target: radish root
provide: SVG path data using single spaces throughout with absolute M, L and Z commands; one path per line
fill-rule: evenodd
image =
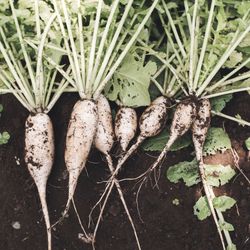
M 47 230 L 48 250 L 52 250 L 52 242 L 51 229 L 48 209 L 46 199 L 46 189 L 47 181 L 53 165 L 54 157 L 54 136 L 52 123 L 48 115 L 42 113 L 38 113 L 34 115 L 29 115 L 26 121 L 25 128 L 25 162 L 32 177 L 37 187 L 38 192 L 40 199 L 45 222 Z

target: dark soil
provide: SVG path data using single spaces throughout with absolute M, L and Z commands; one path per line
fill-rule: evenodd
M 213 222 L 211 218 L 201 222 L 193 214 L 193 205 L 201 193 L 201 185 L 189 189 L 182 184 L 173 184 L 166 180 L 165 174 L 167 167 L 180 161 L 193 159 L 192 148 L 188 148 L 175 153 L 170 153 L 162 169 L 162 174 L 159 184 L 159 189 L 153 188 L 150 183 L 141 190 L 139 202 L 141 215 L 143 222 L 139 219 L 136 207 L 135 196 L 137 189 L 132 182 L 121 182 L 122 186 L 139 234 L 143 250 L 202 250 L 221 249 L 221 245 Z M 0 250 L 47 250 L 46 232 L 38 196 L 36 189 L 23 161 L 24 124 L 28 113 L 11 95 L 0 96 L 0 101 L 4 106 L 4 112 L 0 120 L 0 131 L 6 130 L 12 135 L 9 144 L 0 147 Z M 50 114 L 54 125 L 56 140 L 56 158 L 53 170 L 48 183 L 47 198 L 52 223 L 57 220 L 64 208 L 67 196 L 67 173 L 65 169 L 63 154 L 66 129 L 72 107 L 77 99 L 77 95 L 65 94 L 56 105 Z M 98 250 L 137 250 L 136 243 L 129 223 L 118 196 L 114 190 L 105 212 L 104 219 L 98 232 L 96 246 Z M 234 225 L 235 231 L 231 235 L 239 250 L 245 250 L 250 249 L 250 186 L 240 173 L 232 182 L 221 190 L 237 200 L 237 205 L 225 214 L 226 220 Z M 103 190 L 105 184 L 96 184 L 100 181 L 105 180 L 109 175 L 104 158 L 93 149 L 86 169 L 80 177 L 75 196 L 76 205 L 85 225 L 87 225 L 88 214 Z M 77 238 L 81 230 L 73 209 L 71 209 L 67 219 L 53 231 L 53 250 L 87 250 L 92 248 Z M 218 126 L 224 126 L 233 141 L 242 152 L 245 138 L 250 137 L 250 127 L 242 127 L 233 122 L 215 117 L 212 122 Z M 154 157 L 139 151 L 128 162 L 119 177 L 138 176 L 154 161 Z M 246 94 L 241 94 L 234 97 L 225 110 L 226 113 L 235 115 L 239 113 L 244 119 L 250 120 L 250 97 Z M 250 179 L 250 163 L 243 160 L 246 150 L 243 154 L 241 167 Z M 12 223 L 18 221 L 22 227 L 18 230 L 13 228 Z M 176 197 L 181 203 L 176 207 L 172 202 Z M 20 165 L 16 163 L 16 158 L 20 159 Z M 97 213 L 92 217 L 96 220 Z

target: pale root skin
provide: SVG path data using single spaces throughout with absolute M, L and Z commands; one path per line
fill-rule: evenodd
M 41 203 L 47 230 L 48 244 L 48 250 L 51 250 L 51 235 L 50 222 L 47 204 L 46 201 L 46 189 L 47 181 L 53 165 L 54 157 L 54 136 L 52 123 L 48 115 L 41 113 L 37 113 L 37 114 L 29 116 L 26 121 L 25 128 L 25 161 L 27 165 L 29 171 L 37 187 Z
M 85 166 L 88 157 L 94 138 L 96 130 L 98 118 L 97 113 L 97 106 L 93 101 L 89 100 L 79 100 L 75 105 L 73 109 L 69 123 L 66 137 L 65 160 L 66 166 L 69 173 L 69 187 L 68 198 L 65 210 L 64 215 L 69 211 L 70 203 L 73 197 L 76 187 L 79 176 Z
M 163 96 L 159 96 L 161 97 L 156 98 L 151 104 L 143 113 L 139 121 L 140 135 L 144 137 L 151 137 L 155 136 L 160 133 L 162 129 L 165 124 L 167 117 L 167 113 L 168 99 Z
M 206 179 L 205 170 L 203 159 L 203 148 L 209 127 L 210 127 L 211 115 L 211 108 L 210 101 L 207 99 L 203 99 L 199 101 L 199 108 L 196 119 L 195 120 L 192 126 L 192 136 L 196 154 L 197 161 L 199 162 L 199 166 L 200 174 L 205 193 L 207 197 L 208 203 L 221 240 L 223 249 L 226 249 L 225 246 L 223 237 L 220 228 L 218 219 L 212 201 L 214 197 L 213 191 L 212 189 L 208 184 Z
M 146 108 L 146 109 L 142 114 L 139 121 L 140 134 L 137 139 L 136 143 L 132 145 L 126 153 L 118 162 L 116 169 L 112 178 L 117 174 L 125 162 L 135 151 L 147 137 L 151 137 L 156 135 L 159 134 L 164 126 L 167 119 L 168 104 L 169 102 L 167 98 L 162 96 L 160 96 L 153 101 L 150 106 Z
M 108 100 L 102 95 L 98 98 L 97 102 L 98 118 L 98 122 L 97 129 L 94 142 L 96 148 L 105 155 L 108 165 L 111 174 L 115 173 L 114 172 L 113 162 L 109 153 L 114 143 L 114 134 L 112 120 L 111 109 Z M 129 220 L 133 229 L 136 240 L 137 241 L 138 249 L 141 249 L 140 243 L 138 237 L 134 223 L 131 216 L 124 197 L 121 187 L 117 179 L 114 179 L 114 184 L 113 184 L 102 205 L 95 228 L 93 235 L 93 247 L 94 249 L 94 244 L 98 228 L 107 202 L 110 194 L 114 185 L 116 186 L 119 195 L 122 203 L 127 214 Z
M 132 145 L 128 151 L 125 154 L 118 162 L 116 169 L 112 171 L 112 175 L 109 180 L 109 184 L 106 187 L 104 194 L 107 193 L 105 201 L 106 203 L 111 193 L 113 187 L 116 183 L 117 180 L 116 177 L 119 171 L 125 162 L 146 138 L 149 137 L 154 136 L 161 132 L 162 129 L 165 123 L 167 118 L 168 100 L 168 99 L 162 96 L 161 96 L 151 103 L 151 105 L 145 110 L 140 118 L 139 124 L 140 130 L 140 134 L 137 139 L 136 143 Z M 140 249 L 140 245 L 137 237 L 137 244 L 139 249 Z M 131 225 L 133 225 L 132 223 L 131 221 Z M 134 232 L 136 232 L 135 230 L 134 228 Z M 118 191 L 119 193 L 119 188 Z
M 101 95 L 100 96 L 97 101 L 98 120 L 96 133 L 95 136 L 94 142 L 95 146 L 98 150 L 104 154 L 108 154 L 111 149 L 113 145 L 114 141 L 114 132 L 113 128 L 112 119 L 111 109 L 108 101 L 105 96 Z
M 130 142 L 134 137 L 137 129 L 137 115 L 134 109 L 127 107 L 121 107 L 118 111 L 116 115 L 115 122 L 115 133 L 116 137 L 120 144 L 122 151 L 125 152 Z
M 151 167 L 145 173 L 138 177 L 138 178 L 142 177 L 147 173 L 149 173 L 156 169 L 161 163 L 170 148 L 176 140 L 177 139 L 186 133 L 190 128 L 193 122 L 196 117 L 197 112 L 196 109 L 196 105 L 194 101 L 189 99 L 186 99 L 177 105 L 172 122 L 170 130 L 170 135 L 169 139 L 161 153 L 158 157 L 157 159 Z

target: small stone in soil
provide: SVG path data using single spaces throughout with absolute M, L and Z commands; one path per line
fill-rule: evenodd
M 21 225 L 17 220 L 16 222 L 12 222 L 12 227 L 17 230 L 21 229 Z
M 17 166 L 20 166 L 20 158 L 19 158 L 16 156 L 14 157 L 16 162 Z

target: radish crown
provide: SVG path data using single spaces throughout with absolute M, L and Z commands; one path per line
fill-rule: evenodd
M 65 80 L 62 80 L 59 85 L 56 85 L 56 80 L 57 70 L 47 61 L 43 60 L 44 49 L 49 40 L 60 42 L 57 37 L 58 32 L 55 24 L 56 16 L 50 6 L 44 1 L 35 0 L 30 2 L 20 1 L 16 4 L 10 0 L 0 12 L 4 11 L 4 19 L 1 19 L 0 34 L 0 81 L 4 87 L 1 92 L 8 92 L 13 94 L 22 104 L 26 108 L 31 112 L 48 112 L 64 90 L 68 84 Z M 61 55 L 55 54 L 53 55 L 51 50 L 47 50 L 48 57 L 52 56 L 55 64 L 59 63 L 61 59 Z M 32 39 L 40 40 L 38 46 L 27 46 Z

